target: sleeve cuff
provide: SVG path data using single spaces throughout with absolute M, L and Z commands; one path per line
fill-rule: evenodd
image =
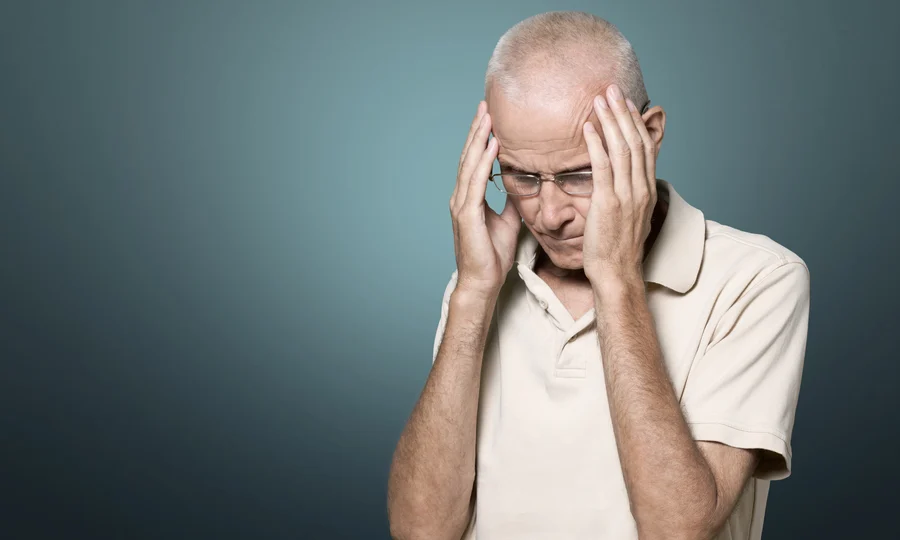
M 781 437 L 773 433 L 758 431 L 749 431 L 730 425 L 719 423 L 690 422 L 688 425 L 694 440 L 719 442 L 737 448 L 762 450 L 759 463 L 753 476 L 762 480 L 779 480 L 789 477 L 791 470 L 791 451 L 790 444 Z

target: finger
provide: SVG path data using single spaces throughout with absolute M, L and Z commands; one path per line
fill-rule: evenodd
M 503 220 L 509 223 L 514 223 L 522 219 L 514 203 L 513 198 L 507 195 L 505 205 L 500 215 Z
M 634 124 L 641 137 L 643 144 L 643 156 L 645 175 L 647 180 L 648 202 L 651 208 L 656 205 L 657 195 L 655 173 L 655 147 L 654 142 L 647 129 L 643 118 L 633 102 L 630 99 L 626 101 L 632 114 Z
M 489 113 L 485 113 L 479 126 L 470 144 L 458 176 L 459 187 L 458 185 L 457 203 L 464 206 L 472 174 L 483 156 L 486 146 L 491 127 L 491 118 Z
M 463 204 L 467 207 L 478 207 L 483 206 L 485 202 L 486 186 L 498 148 L 497 138 L 493 138 L 488 142 L 487 147 L 483 153 L 472 174 L 470 179 L 465 201 Z
M 613 182 L 613 172 L 609 158 L 603 148 L 602 141 L 592 122 L 588 121 L 583 126 L 583 132 L 591 163 L 593 183 L 593 189 L 592 200 L 601 200 L 610 201 L 616 197 Z
M 634 126 L 633 120 L 624 97 L 619 86 L 614 83 L 607 87 L 606 96 L 608 105 L 614 116 L 625 146 L 628 150 L 630 174 L 623 179 L 622 191 L 630 191 L 632 200 L 643 195 L 646 191 L 646 179 L 642 176 L 643 164 L 643 144 L 639 133 Z M 636 165 L 640 165 L 641 170 L 635 170 Z
M 630 151 L 632 172 L 631 177 L 632 197 L 635 202 L 640 201 L 644 205 L 649 194 L 649 188 L 646 173 L 643 139 L 634 122 L 641 122 L 640 116 L 635 120 L 636 109 L 632 110 L 634 106 L 629 99 L 623 98 L 611 102 L 611 106 Z
M 479 102 L 475 115 L 473 119 L 458 163 L 457 180 L 454 190 L 451 196 L 451 209 L 456 207 L 455 203 L 460 187 L 459 175 L 472 140 L 480 125 L 484 114 L 486 110 L 486 104 L 483 100 Z
M 596 96 L 594 100 L 594 108 L 599 120 L 606 139 L 613 175 L 613 187 L 616 195 L 623 204 L 630 205 L 632 195 L 631 184 L 631 161 L 630 150 L 624 139 L 616 117 L 604 96 Z
M 461 155 L 459 163 L 458 172 L 461 169 L 463 161 L 476 132 L 481 122 L 482 117 L 486 111 L 486 104 L 483 100 L 479 102 L 476 113 L 471 124 Z

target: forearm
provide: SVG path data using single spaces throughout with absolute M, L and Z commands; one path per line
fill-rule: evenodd
M 637 279 L 607 280 L 606 286 L 594 288 L 598 332 L 612 420 L 621 463 L 633 513 L 642 538 L 675 538 L 682 534 L 688 537 L 702 533 L 716 509 L 717 493 L 715 477 L 694 441 L 684 418 L 663 361 L 652 319 L 646 301 L 643 281 Z
M 471 511 L 470 504 L 475 474 L 476 436 L 477 415 L 483 353 L 496 299 L 488 295 L 475 294 L 457 289 L 451 296 L 446 328 L 437 356 L 422 393 L 398 442 L 390 472 L 388 491 L 388 509 L 392 535 L 399 538 L 459 539 L 468 522 Z

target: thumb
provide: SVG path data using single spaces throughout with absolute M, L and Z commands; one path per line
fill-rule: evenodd
M 505 205 L 501 213 L 501 218 L 505 221 L 512 223 L 516 220 L 520 220 L 521 218 L 515 205 L 512 198 L 507 194 Z

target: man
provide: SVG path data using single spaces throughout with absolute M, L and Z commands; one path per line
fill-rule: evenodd
M 396 448 L 388 488 L 388 510 L 392 536 L 399 539 L 759 539 L 769 482 L 790 473 L 790 442 L 806 344 L 809 303 L 809 274 L 803 259 L 765 236 L 743 232 L 707 219 L 654 172 L 667 118 L 661 106 L 650 107 L 637 60 L 629 43 L 609 22 L 585 13 L 555 12 L 535 16 L 514 26 L 500 39 L 487 68 L 485 102 L 480 103 L 465 144 L 450 205 L 457 265 L 444 294 L 430 375 Z M 508 196 L 499 216 L 483 200 L 495 157 L 503 174 L 492 179 Z

